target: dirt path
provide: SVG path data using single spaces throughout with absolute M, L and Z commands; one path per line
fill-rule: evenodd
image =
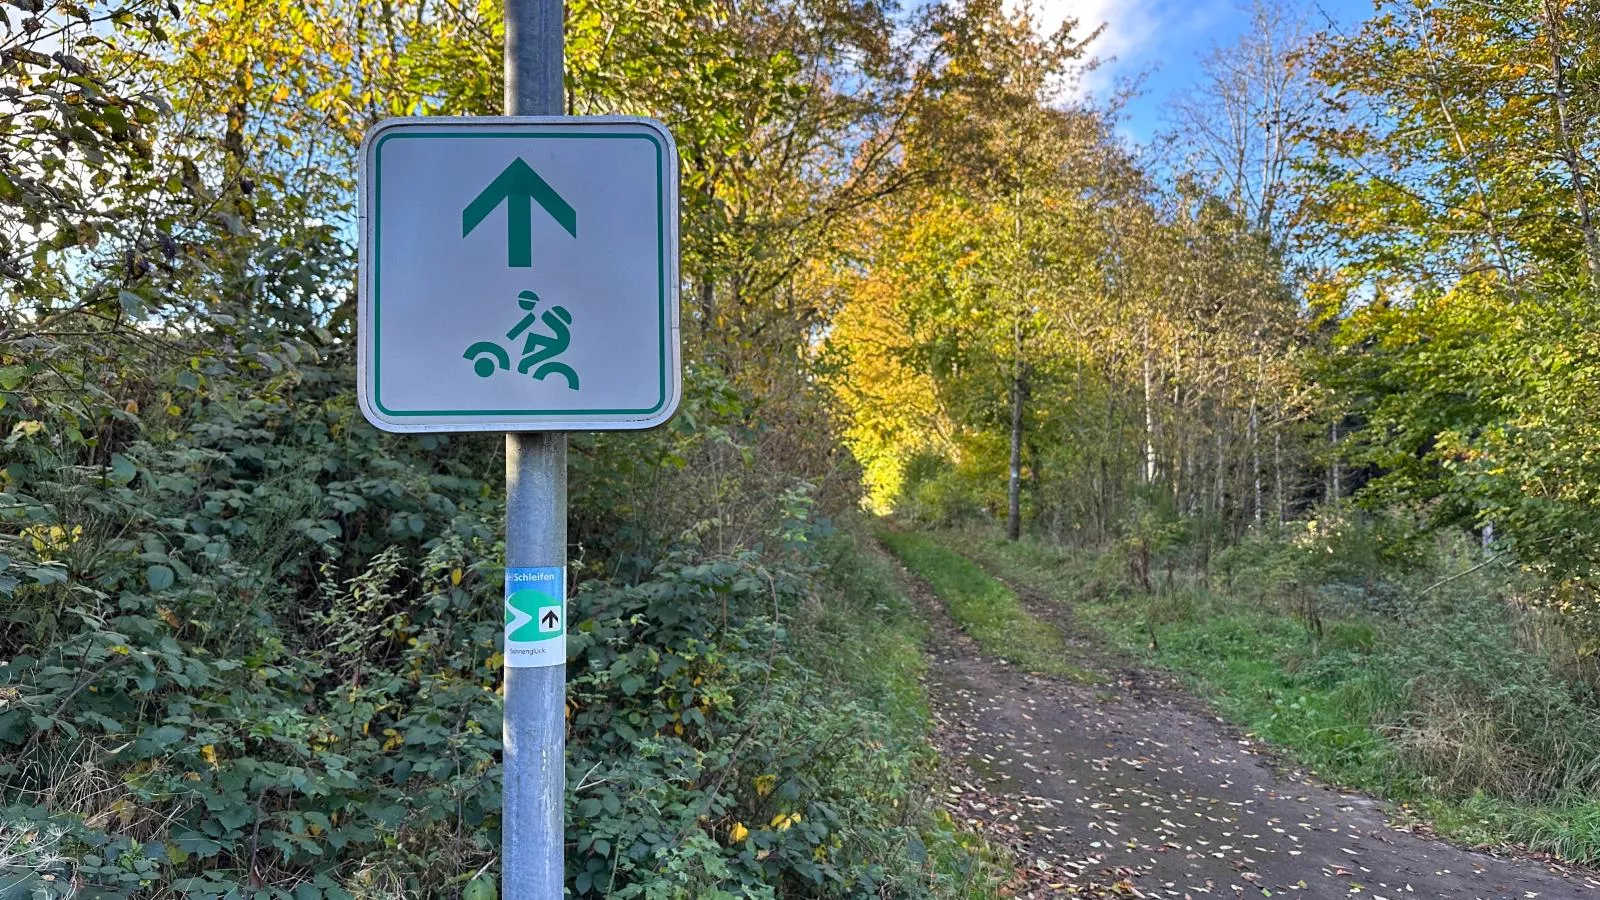
M 1430 840 L 1389 824 L 1381 802 L 1314 783 L 1298 772 L 1275 772 L 1259 746 L 1217 720 L 1199 703 L 1157 677 L 1117 667 L 1078 644 L 1108 683 L 1085 685 L 1022 673 L 980 654 L 975 643 L 956 629 L 926 585 L 902 569 L 907 588 L 935 621 L 929 689 L 947 753 L 955 760 L 951 805 L 956 815 L 1012 847 L 1028 868 L 1019 897 L 1099 896 L 1160 898 L 1259 897 L 1481 900 L 1600 898 L 1600 879 L 1533 860 L 1499 858 Z M 1023 597 L 1033 607 L 1043 599 Z

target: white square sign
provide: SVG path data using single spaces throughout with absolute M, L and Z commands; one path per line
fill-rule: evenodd
M 362 144 L 360 167 L 360 290 L 358 320 L 358 395 L 363 414 L 380 429 L 403 432 L 639 429 L 661 424 L 675 412 L 681 392 L 678 320 L 678 171 L 675 144 L 664 125 L 649 119 L 601 117 L 429 118 L 389 119 L 370 130 Z

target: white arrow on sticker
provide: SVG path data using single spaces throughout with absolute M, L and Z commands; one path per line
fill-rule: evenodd
M 510 603 L 510 597 L 505 600 L 506 616 L 506 632 L 508 636 L 514 634 L 533 621 L 533 615 L 518 608 Z

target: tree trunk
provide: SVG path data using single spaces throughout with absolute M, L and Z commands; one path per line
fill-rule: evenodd
M 1040 463 L 1040 451 L 1037 445 L 1036 440 L 1028 440 L 1024 441 L 1029 468 L 1029 488 L 1034 498 L 1035 507 L 1034 511 L 1036 523 L 1045 523 L 1049 521 L 1048 517 L 1052 512 L 1047 506 L 1043 488 L 1042 473 L 1042 467 Z
M 1281 529 L 1285 521 L 1286 517 L 1282 462 L 1281 431 L 1275 427 L 1274 434 L 1273 450 L 1274 486 L 1276 513 L 1276 524 Z
M 702 277 L 698 287 L 700 314 L 699 331 L 703 344 L 708 341 L 715 313 L 714 283 L 707 277 Z
M 1021 462 L 1025 384 L 1025 372 L 1023 360 L 1023 342 L 1022 319 L 1027 309 L 1027 289 L 1025 280 L 1019 287 L 1018 294 L 1019 305 L 1013 322 L 1012 413 L 1010 444 L 1010 464 L 1008 492 L 1007 538 L 1012 541 L 1020 539 Z M 1014 202 L 1015 240 L 1019 258 L 1023 258 L 1023 233 L 1022 192 L 1019 185 Z M 1021 158 L 1021 140 L 1019 135 L 1018 159 Z
M 1147 322 L 1143 328 L 1143 354 L 1142 369 L 1144 412 L 1144 451 L 1143 482 L 1148 485 L 1154 484 L 1156 477 L 1156 459 L 1152 363 L 1149 339 L 1149 327 Z
M 1020 359 L 1015 359 L 1013 365 L 1012 390 L 1012 416 L 1010 440 L 1010 467 L 1008 493 L 1008 512 L 1006 533 L 1008 540 L 1015 541 L 1020 537 L 1021 460 L 1025 387 L 1023 367 Z M 1020 344 L 1020 327 L 1018 332 Z
M 1182 442 L 1174 442 L 1174 449 L 1175 457 L 1172 461 L 1171 474 L 1171 493 L 1175 510 L 1181 513 L 1184 509 L 1182 492 L 1186 482 L 1184 474 L 1187 465 L 1186 448 Z
M 1252 455 L 1253 501 L 1253 519 L 1255 527 L 1259 528 L 1263 520 L 1263 504 L 1262 471 L 1259 432 L 1259 413 L 1257 399 L 1252 395 L 1249 414 L 1249 438 Z
M 1225 516 L 1225 485 L 1226 459 L 1224 442 L 1223 423 L 1219 418 L 1216 429 L 1215 438 L 1215 447 L 1216 451 L 1214 481 L 1214 499 L 1215 509 L 1220 520 Z
M 1563 158 L 1568 169 L 1579 217 L 1579 222 L 1588 258 L 1592 286 L 1600 286 L 1600 242 L 1593 223 L 1586 193 L 1580 161 L 1574 145 L 1566 101 L 1566 78 L 1560 42 L 1561 12 L 1555 0 L 1545 0 L 1544 9 L 1549 33 L 1551 74 L 1553 81 L 1553 96 L 1557 130 Z
M 1339 431 L 1338 421 L 1334 421 L 1330 427 L 1330 441 L 1333 453 L 1330 475 L 1330 488 L 1328 500 L 1330 505 L 1336 504 L 1342 493 L 1341 478 L 1342 474 L 1340 462 L 1338 455 Z
M 1194 515 L 1200 512 L 1200 490 L 1197 485 L 1203 475 L 1199 475 L 1201 451 L 1194 430 L 1190 429 L 1185 439 L 1185 452 L 1181 477 L 1184 491 L 1183 510 L 1187 515 Z
M 1170 371 L 1173 384 L 1169 421 L 1168 440 L 1175 456 L 1172 471 L 1172 490 L 1175 508 L 1180 512 L 1186 511 L 1186 500 L 1183 494 L 1189 483 L 1189 467 L 1193 453 L 1192 430 L 1183 428 L 1182 359 L 1182 342 L 1176 342 L 1174 348 L 1174 360 Z
M 1120 488 L 1125 471 L 1122 467 L 1122 444 L 1125 434 L 1123 412 L 1119 401 L 1125 396 L 1122 391 L 1110 390 L 1108 394 L 1105 423 L 1105 433 L 1110 436 L 1110 447 L 1102 449 L 1100 458 L 1101 478 L 1101 523 L 1100 536 L 1102 540 L 1112 532 L 1111 524 L 1116 515 L 1121 497 Z M 1114 364 L 1108 363 L 1105 367 L 1105 379 L 1108 385 L 1113 381 Z

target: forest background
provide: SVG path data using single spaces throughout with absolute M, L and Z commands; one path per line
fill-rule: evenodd
M 1005 879 L 1005 860 L 940 814 L 918 678 L 920 625 L 858 527 L 859 510 L 886 514 L 1068 587 L 1108 636 L 1190 675 L 1226 709 L 1337 777 L 1410 802 L 1454 833 L 1600 860 L 1599 461 L 1595 451 L 1600 243 L 1591 207 L 1600 132 L 1600 14 L 1587 2 L 1381 2 L 1359 29 L 1328 35 L 1277 7 L 1257 9 L 1245 39 L 1208 59 L 1169 136 L 1140 147 L 1117 137 L 1118 101 L 1093 104 L 1072 88 L 1094 62 L 1094 31 L 1072 22 L 1042 34 L 1028 11 L 980 0 L 906 9 L 875 0 L 575 0 L 567 5 L 569 111 L 656 115 L 681 149 L 686 403 L 671 425 L 649 434 L 572 437 L 569 886 L 575 896 L 984 896 Z M 364 129 L 392 114 L 494 114 L 501 94 L 499 0 L 226 0 L 214 3 L 9 1 L 0 8 L 0 871 L 33 895 L 488 896 L 497 860 L 501 448 L 490 437 L 386 437 L 363 422 L 353 398 L 353 156 Z

